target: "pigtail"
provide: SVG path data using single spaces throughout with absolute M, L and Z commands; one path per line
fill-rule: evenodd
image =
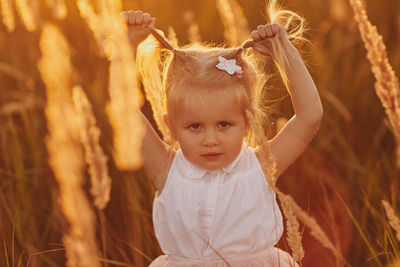
M 252 115 L 251 119 L 249 118 L 250 125 L 266 125 L 270 132 L 270 125 L 268 119 L 270 113 L 273 108 L 269 105 L 265 105 L 266 83 L 269 77 L 265 72 L 264 68 L 260 66 L 260 61 L 257 53 L 247 50 L 247 48 L 254 47 L 258 45 L 263 45 L 268 42 L 268 46 L 271 48 L 274 55 L 274 61 L 285 85 L 287 88 L 287 80 L 288 60 L 285 48 L 287 44 L 287 40 L 284 40 L 286 37 L 279 37 L 269 38 L 262 41 L 247 40 L 242 45 L 237 52 L 238 57 L 247 55 L 247 59 L 256 68 L 258 78 L 257 83 L 254 89 L 255 96 L 254 111 L 249 111 Z M 267 20 L 268 23 L 272 24 L 276 23 L 281 25 L 286 30 L 289 39 L 294 45 L 298 46 L 303 43 L 308 41 L 304 38 L 305 26 L 305 19 L 296 13 L 292 11 L 278 8 L 276 0 L 270 0 L 270 1 L 266 8 Z M 265 129 L 252 127 L 252 136 L 249 137 L 249 144 L 258 145 L 266 154 L 266 158 L 270 158 L 268 149 L 262 146 L 260 142 L 264 142 L 267 135 Z M 249 51 L 247 53 L 243 53 L 243 51 Z
M 304 38 L 304 33 L 306 30 L 306 23 L 305 19 L 296 13 L 292 11 L 284 9 L 280 9 L 277 5 L 277 0 L 271 0 L 266 8 L 267 22 L 271 24 L 275 23 L 279 24 L 286 30 L 289 39 L 293 45 L 298 46 L 304 43 L 308 43 L 308 39 Z M 268 42 L 271 48 L 274 55 L 274 60 L 278 70 L 280 73 L 284 84 L 287 88 L 287 75 L 288 61 L 286 53 L 284 48 L 286 44 L 286 40 L 283 39 L 283 37 L 276 37 L 257 42 L 253 40 L 248 40 L 243 43 L 242 48 L 243 49 L 259 45 L 263 45 L 264 43 Z
M 264 62 L 259 61 L 258 53 L 256 54 L 252 51 L 247 49 L 254 45 L 255 41 L 251 40 L 248 40 L 240 47 L 236 51 L 233 58 L 240 62 L 246 61 L 254 73 L 250 76 L 254 77 L 250 86 L 251 90 L 247 93 L 250 97 L 251 104 L 245 111 L 245 116 L 249 129 L 249 133 L 245 140 L 247 145 L 254 148 L 261 146 L 260 140 L 265 140 L 270 134 L 272 129 L 271 124 L 269 119 L 275 108 L 272 104 L 276 101 L 266 101 L 267 95 L 267 82 L 270 77 L 269 73 L 265 69 Z
M 163 48 L 165 48 L 174 52 L 175 50 L 175 49 L 165 38 L 165 37 L 160 34 L 156 29 L 151 27 L 147 27 L 146 29 L 152 34 L 157 41 L 161 44 Z
M 303 35 L 306 29 L 306 23 L 305 19 L 296 13 L 292 11 L 283 9 L 278 9 L 276 0 L 271 0 L 267 6 L 266 9 L 267 16 L 269 17 L 269 23 L 275 23 L 279 24 L 283 26 L 287 32 L 289 37 L 293 44 L 297 45 L 308 41 Z
M 297 219 L 298 211 L 293 207 L 298 207 L 291 198 L 280 191 L 276 184 L 277 179 L 276 174 L 276 162 L 271 152 L 269 144 L 266 140 L 265 130 L 260 122 L 263 118 L 262 112 L 256 111 L 255 113 L 249 112 L 246 114 L 249 119 L 253 135 L 252 139 L 257 146 L 258 156 L 265 176 L 272 190 L 277 194 L 280 201 L 284 215 L 287 219 L 288 239 L 288 243 L 293 252 L 293 256 L 296 261 L 300 262 L 304 255 L 304 251 L 301 244 L 302 238 L 298 228 L 299 223 Z M 277 23 L 283 26 L 287 32 L 289 39 L 295 45 L 305 41 L 303 34 L 305 30 L 305 22 L 303 18 L 294 12 L 287 10 L 279 10 L 276 6 L 276 0 L 271 0 L 267 8 L 267 14 L 270 20 L 269 23 Z M 287 41 L 279 37 L 274 37 L 261 42 L 269 42 L 271 48 L 274 56 L 275 63 L 280 73 L 285 86 L 288 87 L 287 82 L 288 59 L 286 55 L 285 47 Z M 256 46 L 258 42 L 252 41 L 246 41 L 242 46 L 243 49 Z
M 305 29 L 305 19 L 296 13 L 292 11 L 288 10 L 280 9 L 277 6 L 276 0 L 271 0 L 269 4 L 266 9 L 266 12 L 269 18 L 271 24 L 276 23 L 281 25 L 286 31 L 288 35 L 290 41 L 295 45 L 299 45 L 308 41 L 303 36 Z M 280 73 L 284 83 L 287 88 L 287 75 L 288 61 L 284 47 L 286 44 L 284 39 L 277 37 L 279 38 L 273 38 L 269 40 L 271 44 L 274 56 L 275 64 Z
M 171 135 L 169 130 L 163 119 L 164 114 L 166 114 L 166 97 L 163 88 L 163 79 L 162 74 L 167 62 L 171 60 L 174 54 L 174 49 L 170 43 L 163 37 L 162 32 L 160 34 L 155 28 L 147 28 L 152 34 L 144 41 L 139 45 L 136 58 L 137 70 L 144 87 L 146 98 L 150 102 L 153 112 L 153 116 L 165 142 L 172 143 Z

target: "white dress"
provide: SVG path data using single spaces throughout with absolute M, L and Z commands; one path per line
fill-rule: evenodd
M 152 262 L 150 266 L 169 266 L 173 267 L 198 266 L 298 266 L 288 253 L 274 247 L 281 237 L 283 229 L 282 216 L 276 201 L 276 196 L 266 180 L 253 148 L 248 147 L 244 144 L 238 156 L 231 164 L 224 168 L 216 171 L 210 171 L 196 167 L 187 160 L 181 150 L 177 151 L 169 172 L 165 185 L 161 194 L 156 194 L 153 205 L 153 220 L 156 237 L 164 254 Z

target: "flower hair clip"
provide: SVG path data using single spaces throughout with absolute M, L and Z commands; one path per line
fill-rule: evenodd
M 224 57 L 220 56 L 217 58 L 219 59 L 219 63 L 216 66 L 217 68 L 221 70 L 225 70 L 227 73 L 231 75 L 236 74 L 238 78 L 241 78 L 243 76 L 243 72 L 242 68 L 238 65 L 236 64 L 236 60 L 234 59 L 225 59 Z

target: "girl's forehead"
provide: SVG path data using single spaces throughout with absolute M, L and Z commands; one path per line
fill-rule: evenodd
M 196 107 L 200 107 L 209 108 L 221 105 L 228 105 L 233 107 L 236 106 L 239 108 L 239 102 L 236 96 L 227 90 L 202 90 L 202 91 L 194 93 L 189 94 L 185 94 L 179 106 L 185 109 Z
M 230 86 L 218 87 L 210 85 L 211 86 L 206 86 L 198 88 L 194 87 L 195 88 L 188 88 L 188 90 L 184 90 L 182 95 L 183 101 L 188 103 L 195 102 L 211 103 L 225 101 L 230 102 L 234 102 L 238 100 L 238 94 L 242 89 L 234 86 Z
M 233 97 L 224 97 L 219 94 L 210 93 L 202 96 L 186 98 L 177 108 L 176 119 L 181 120 L 201 120 L 228 119 L 232 119 L 242 114 L 242 108 L 238 101 Z

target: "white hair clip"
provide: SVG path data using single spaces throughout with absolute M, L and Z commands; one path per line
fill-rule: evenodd
M 240 78 L 242 77 L 243 72 L 242 68 L 238 65 L 236 64 L 236 60 L 234 59 L 230 59 L 228 60 L 221 56 L 219 56 L 218 59 L 219 59 L 219 63 L 216 66 L 217 68 L 221 70 L 225 70 L 228 74 L 232 75 L 235 74 Z

